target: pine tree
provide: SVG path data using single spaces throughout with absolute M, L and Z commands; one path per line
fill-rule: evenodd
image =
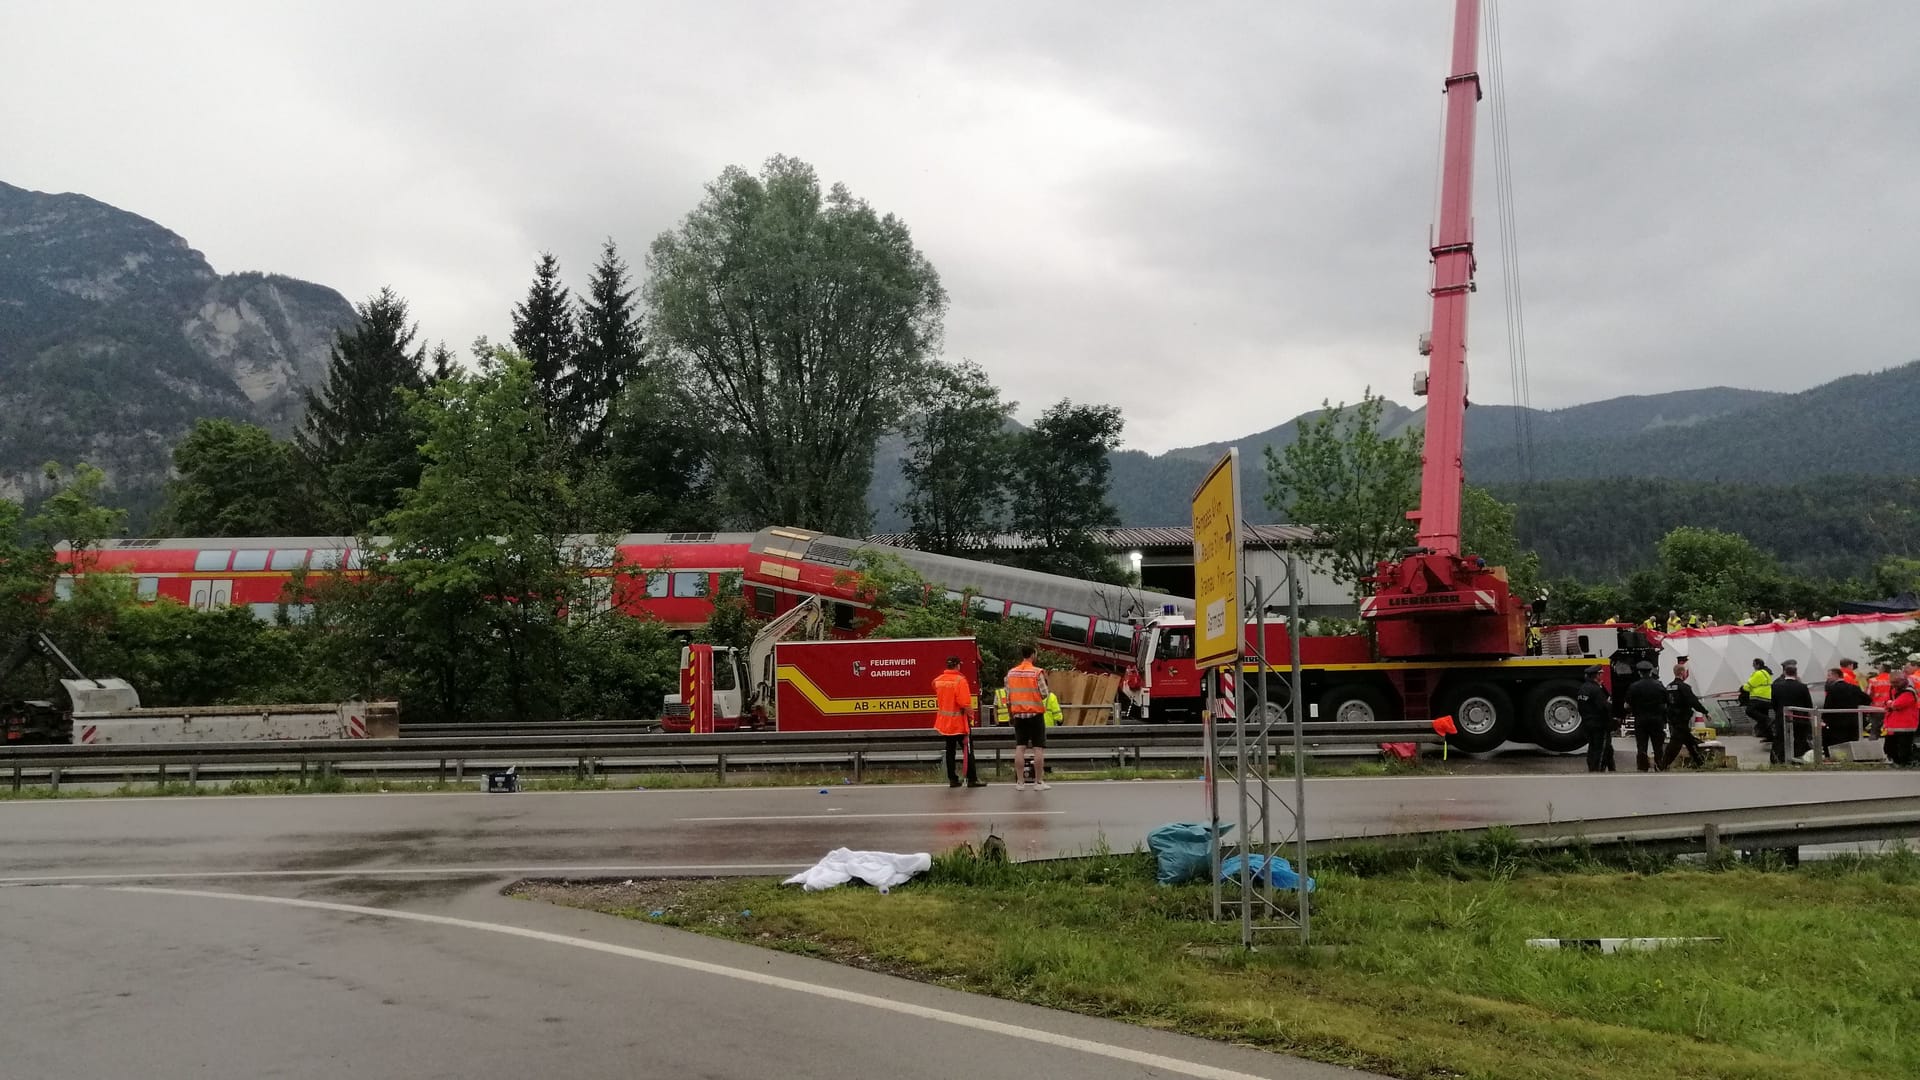
M 321 524 L 332 531 L 359 532 L 377 517 L 399 505 L 400 493 L 414 486 L 420 473 L 417 431 L 399 391 L 423 392 L 427 385 L 423 346 L 414 346 L 417 327 L 408 321 L 408 304 L 390 288 L 386 288 L 358 307 L 359 323 L 338 333 L 331 351 L 326 385 L 318 392 L 307 390 L 305 419 L 296 439 Z
M 641 326 L 633 305 L 635 290 L 630 284 L 627 265 L 619 256 L 611 238 L 603 244 L 602 257 L 594 269 L 587 295 L 580 303 L 577 351 L 573 370 L 567 384 L 564 405 L 564 429 L 586 457 L 599 457 L 605 449 L 613 404 L 625 386 L 639 378 L 643 371 L 644 347 Z
M 551 253 L 543 253 L 536 266 L 535 276 L 524 302 L 514 306 L 512 339 L 515 349 L 529 364 L 538 394 L 550 423 L 560 420 L 566 384 L 573 366 L 579 342 L 573 303 L 568 291 L 560 282 L 558 261 Z
M 455 355 L 443 340 L 436 345 L 431 354 L 429 372 L 432 382 L 436 384 L 445 381 L 460 369 Z

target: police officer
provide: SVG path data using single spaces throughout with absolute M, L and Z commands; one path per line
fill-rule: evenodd
M 1668 745 L 1659 764 L 1661 770 L 1669 769 L 1678 758 L 1683 748 L 1689 753 L 1691 764 L 1698 769 L 1706 764 L 1705 754 L 1691 730 L 1691 717 L 1696 713 L 1710 719 L 1711 715 L 1683 675 L 1677 674 L 1670 684 L 1667 712 L 1668 722 Z
M 1614 726 L 1610 696 L 1600 682 L 1601 665 L 1594 665 L 1584 669 L 1585 680 L 1576 694 L 1576 703 L 1588 735 L 1587 768 L 1589 772 L 1616 772 L 1612 739 Z
M 1628 687 L 1627 698 L 1628 706 L 1633 716 L 1637 756 L 1636 763 L 1638 771 L 1646 772 L 1656 768 L 1665 751 L 1669 689 L 1659 681 L 1652 662 L 1643 660 L 1634 665 L 1638 678 Z

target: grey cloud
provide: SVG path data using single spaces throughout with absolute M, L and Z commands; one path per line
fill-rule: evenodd
M 581 282 L 602 237 L 614 236 L 635 265 L 723 166 L 790 152 L 908 222 L 949 285 L 948 352 L 980 361 L 1031 414 L 1060 395 L 1116 402 L 1127 411 L 1131 443 L 1150 450 L 1244 434 L 1370 385 L 1403 399 L 1426 309 L 1425 244 L 1451 4 L 1435 1 L 1364 4 L 1178 4 L 766 5 L 742 1 L 691 6 L 331 5 L 47 8 L 16 18 L 0 86 L 15 107 L 0 115 L 5 179 L 33 187 L 83 191 L 161 221 L 201 247 L 220 270 L 278 269 L 363 295 L 389 281 L 411 298 L 430 338 L 500 337 L 537 251 L 551 248 Z M 1920 35 L 1920 7 L 1883 0 L 1842 5 L 1525 2 L 1504 5 L 1515 189 L 1536 405 L 1721 383 L 1785 390 L 1914 358 L 1916 265 L 1905 247 L 1920 221 L 1912 115 L 1920 80 L 1907 54 Z M 1475 301 L 1475 398 L 1508 400 L 1484 105 L 1479 209 L 1482 288 Z

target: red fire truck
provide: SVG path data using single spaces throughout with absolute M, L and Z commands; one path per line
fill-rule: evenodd
M 682 650 L 681 694 L 668 700 L 662 729 L 673 732 L 746 730 L 825 731 L 932 728 L 936 711 L 933 682 L 951 656 L 960 658 L 960 670 L 977 693 L 980 685 L 979 654 L 973 638 L 822 640 L 781 640 L 792 634 L 818 634 L 822 628 L 821 604 L 813 599 L 763 629 L 745 655 L 727 646 L 691 645 Z

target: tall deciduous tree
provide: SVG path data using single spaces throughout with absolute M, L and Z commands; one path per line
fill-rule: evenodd
M 628 267 L 611 239 L 604 242 L 600 261 L 596 264 L 585 295 L 579 303 L 577 349 L 572 372 L 566 386 L 563 429 L 585 457 L 597 457 L 604 450 L 614 405 L 624 387 L 641 376 L 644 355 L 642 329 L 634 304 L 635 290 L 630 281 Z
M 1511 591 L 1525 600 L 1533 600 L 1540 582 L 1540 559 L 1537 553 L 1522 548 L 1517 538 L 1515 506 L 1501 501 L 1484 489 L 1467 484 L 1462 492 L 1462 553 L 1481 556 L 1494 566 L 1504 567 L 1507 571 Z
M 908 517 L 919 550 L 955 554 L 986 545 L 1001 528 L 1012 439 L 1007 428 L 1014 404 L 1003 401 L 983 370 L 971 362 L 939 367 L 934 373 L 927 405 L 910 416 L 904 428 L 909 450 L 901 468 L 910 490 L 899 507 Z
M 653 343 L 685 382 L 697 425 L 714 435 L 717 471 L 744 518 L 856 534 L 867 525 L 865 497 L 877 439 L 899 422 L 920 393 L 926 358 L 939 340 L 946 298 L 933 267 L 913 243 L 905 222 L 875 210 L 839 184 L 823 193 L 813 168 L 793 158 L 774 157 L 757 177 L 732 166 L 708 187 L 706 197 L 676 231 L 659 236 L 651 248 L 646 296 L 653 314 Z
M 119 535 L 124 529 L 128 511 L 101 505 L 106 479 L 102 470 L 84 461 L 76 465 L 69 476 L 57 462 L 47 462 L 43 467 L 43 477 L 52 490 L 28 524 L 50 544 L 66 544 L 71 552 L 71 562 L 75 567 L 92 568 L 102 541 Z
M 354 327 L 339 332 L 332 348 L 326 385 L 318 391 L 308 390 L 306 417 L 295 438 L 312 491 L 320 526 L 329 531 L 356 532 L 399 504 L 400 494 L 414 485 L 421 471 L 415 422 L 402 400 L 402 392 L 420 392 L 427 386 L 423 346 L 414 345 L 417 329 L 410 321 L 407 303 L 388 287 L 358 307 L 359 320 Z
M 1106 405 L 1077 405 L 1064 399 L 1047 409 L 1038 420 L 1013 441 L 1014 461 L 1009 471 L 1009 522 L 1012 531 L 1034 543 L 1020 560 L 1030 568 L 1099 580 L 1117 580 L 1119 573 L 1112 559 L 1094 542 L 1090 529 L 1120 523 L 1109 497 L 1109 454 L 1119 446 L 1125 420 L 1117 407 Z
M 368 577 L 377 600 L 362 609 L 392 643 L 390 660 L 425 713 L 443 718 L 498 714 L 535 718 L 557 711 L 565 662 L 561 643 L 563 614 L 577 597 L 586 553 L 570 547 L 564 540 L 576 515 L 568 480 L 559 467 L 530 363 L 501 349 L 474 375 L 458 374 L 413 399 L 425 462 L 417 487 L 381 523 L 391 547 L 375 557 Z
M 161 513 L 161 527 L 175 536 L 252 536 L 303 535 L 315 530 L 311 504 L 301 494 L 298 458 L 292 444 L 276 441 L 269 431 L 255 425 L 224 419 L 201 419 L 173 450 L 176 478 L 167 484 L 167 501 Z
M 1374 572 L 1375 564 L 1409 545 L 1414 530 L 1405 513 L 1417 507 L 1421 446 L 1417 430 L 1398 437 L 1384 437 L 1379 429 L 1384 400 L 1368 391 L 1358 405 L 1324 406 L 1320 415 L 1300 422 L 1296 440 L 1277 455 L 1270 447 L 1265 452 L 1268 506 L 1289 522 L 1316 527 L 1322 543 L 1309 553 L 1334 579 L 1351 587 L 1357 600 L 1363 591 L 1362 580 Z
M 515 306 L 512 313 L 513 328 L 511 337 L 514 347 L 529 365 L 534 383 L 547 418 L 557 424 L 561 421 L 566 392 L 579 344 L 576 315 L 569 291 L 559 281 L 559 263 L 551 253 L 542 253 L 536 265 L 534 279 L 523 302 Z
M 715 439 L 699 422 L 685 400 L 682 387 L 654 372 L 629 382 L 615 402 L 608 420 L 600 474 L 620 497 L 627 526 L 644 531 L 678 531 L 716 528 L 725 516 L 717 491 Z
M 21 635 L 40 626 L 45 616 L 45 598 L 56 570 L 51 546 L 33 538 L 21 504 L 0 498 L 0 651 L 10 648 Z M 29 695 L 11 692 L 0 684 L 0 701 Z

